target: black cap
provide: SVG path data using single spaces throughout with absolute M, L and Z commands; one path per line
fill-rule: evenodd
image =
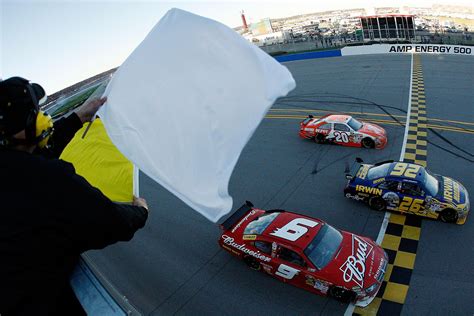
M 39 106 L 46 100 L 46 94 L 44 90 L 39 84 L 31 83 L 26 79 L 19 77 L 13 77 L 0 82 L 0 138 L 11 136 L 25 129 L 31 120 L 31 116 L 37 114 L 39 110 Z

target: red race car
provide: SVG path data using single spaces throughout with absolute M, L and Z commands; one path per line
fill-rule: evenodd
M 330 114 L 317 119 L 310 115 L 300 123 L 300 128 L 299 135 L 303 138 L 313 139 L 318 143 L 322 143 L 329 142 L 346 146 L 357 147 L 374 148 L 381 149 L 385 147 L 387 143 L 387 138 L 386 131 L 381 127 L 375 124 L 362 122 L 357 120 L 351 116 L 347 115 L 340 115 Z
M 365 307 L 371 302 L 377 293 L 383 280 L 388 262 L 388 257 L 384 250 L 369 238 L 338 230 L 321 220 L 282 210 L 273 210 L 267 211 L 255 208 L 251 203 L 247 202 L 230 216 L 221 226 L 223 232 L 219 240 L 219 245 L 230 253 L 242 259 L 250 268 L 262 271 L 278 279 L 317 294 L 331 296 L 343 302 L 354 302 L 356 306 Z

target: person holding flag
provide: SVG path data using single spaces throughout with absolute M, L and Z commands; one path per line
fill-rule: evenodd
M 0 82 L 0 259 L 0 315 L 85 315 L 69 284 L 69 276 L 77 264 L 81 253 L 91 249 L 99 249 L 120 241 L 130 241 L 137 230 L 144 226 L 148 216 L 148 207 L 145 199 L 134 197 L 132 205 L 114 203 L 98 189 L 76 173 L 73 165 L 57 158 L 84 122 L 90 121 L 106 100 L 105 98 L 92 100 L 67 117 L 54 122 L 39 108 L 46 98 L 45 90 L 39 85 L 19 77 L 13 77 Z

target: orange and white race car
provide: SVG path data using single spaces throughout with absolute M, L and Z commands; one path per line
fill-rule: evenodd
M 381 149 L 385 147 L 387 143 L 387 135 L 385 130 L 381 127 L 375 124 L 360 121 L 348 115 L 330 114 L 317 119 L 310 115 L 300 123 L 300 129 L 299 134 L 301 138 L 313 139 L 318 143 L 332 143 L 346 146 L 355 147 L 374 148 Z

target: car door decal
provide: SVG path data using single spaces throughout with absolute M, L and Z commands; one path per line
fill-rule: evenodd
M 337 131 L 333 132 L 335 139 L 336 142 L 348 143 L 349 142 L 349 138 L 347 134 L 348 133 Z
M 421 212 L 419 211 L 424 209 L 423 204 L 424 200 L 420 199 L 413 198 L 408 196 L 404 196 L 399 206 L 399 211 L 403 212 L 416 213 L 414 214 Z
M 280 264 L 275 274 L 286 279 L 291 279 L 296 275 L 301 271 L 290 266 L 284 264 Z

